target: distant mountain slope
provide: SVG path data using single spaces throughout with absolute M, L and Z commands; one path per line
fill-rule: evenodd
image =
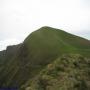
M 30 34 L 26 39 L 26 40 L 30 40 L 32 36 L 33 39 L 33 37 L 39 39 L 39 42 L 41 40 L 45 40 L 45 41 L 43 41 L 44 43 L 47 39 L 47 41 L 53 42 L 54 44 L 54 41 L 58 40 L 58 42 L 61 42 L 66 45 L 67 42 L 70 46 L 72 45 L 74 47 L 81 48 L 85 49 L 83 48 L 88 49 L 89 48 L 90 50 L 90 41 L 85 39 L 78 36 L 73 35 L 62 30 L 49 27 L 45 26 L 47 27 L 43 27 L 36 31 Z
M 73 35 L 61 30 L 49 27 L 43 27 L 38 30 L 34 32 L 27 37 L 24 43 L 27 43 L 25 44 L 30 45 L 28 46 L 26 46 L 30 48 L 31 45 L 31 47 L 33 50 L 34 53 L 34 49 L 32 48 L 35 48 L 35 50 L 38 49 L 40 49 L 36 51 L 44 50 L 43 49 L 47 50 L 47 53 L 49 49 L 55 52 L 55 51 L 61 53 L 59 52 L 64 53 L 62 52 L 66 53 L 71 51 L 72 52 L 77 52 L 75 53 L 79 52 L 79 50 L 83 51 L 82 50 L 90 51 L 90 41 L 80 37 Z
M 3 66 L 3 68 L 0 72 L 0 87 L 19 87 L 19 88 L 27 83 L 27 81 L 31 79 L 32 78 L 36 77 L 40 72 L 43 69 L 49 64 L 53 62 L 59 57 L 60 57 L 64 54 L 71 54 L 69 53 L 76 54 L 80 54 L 84 56 L 82 57 L 90 57 L 90 41 L 80 37 L 73 35 L 61 30 L 49 27 L 43 27 L 38 30 L 30 34 L 25 40 L 22 44 L 10 47 L 8 47 L 6 51 L 3 52 L 7 52 L 4 57 L 2 56 L 1 58 L 3 59 L 5 56 L 5 61 L 2 66 Z

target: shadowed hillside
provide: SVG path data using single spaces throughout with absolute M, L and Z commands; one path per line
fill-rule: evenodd
M 73 54 L 73 58 L 70 58 L 70 66 L 69 65 L 67 62 L 68 61 L 64 61 L 68 66 L 68 68 L 71 68 L 70 71 L 71 69 L 70 73 L 75 68 L 75 69 L 78 73 L 81 76 L 81 72 L 80 74 L 79 71 L 84 69 L 84 68 L 83 64 L 78 61 L 79 59 L 77 55 L 77 60 L 76 58 L 76 54 L 80 54 L 84 57 L 80 59 L 80 60 L 85 61 L 85 69 L 84 71 L 88 73 L 89 73 L 89 69 L 90 65 L 89 64 L 89 60 L 88 62 L 86 58 L 85 60 L 83 58 L 85 57 L 89 58 L 90 56 L 90 41 L 80 37 L 73 35 L 61 30 L 49 27 L 43 27 L 38 30 L 34 32 L 33 32 L 25 39 L 23 43 L 19 45 L 13 46 L 8 47 L 6 51 L 0 52 L 0 60 L 1 62 L 4 61 L 1 66 L 0 73 L 0 87 L 15 87 L 22 88 L 22 87 L 26 88 L 28 86 L 26 85 L 31 85 L 35 78 L 38 78 L 38 74 L 40 76 L 42 75 L 40 73 L 45 69 L 47 73 L 49 71 L 45 68 L 50 64 L 54 64 L 54 62 L 58 62 L 57 59 L 58 58 L 65 54 Z M 76 67 L 72 68 L 71 66 L 73 66 L 73 62 L 72 61 L 74 58 L 76 63 L 77 62 L 79 64 L 79 68 L 77 65 Z M 55 87 L 51 87 L 50 89 L 31 89 L 34 90 L 53 90 L 56 88 Z M 68 74 L 72 75 L 68 72 L 65 71 L 66 75 L 63 78 L 67 77 L 67 79 L 65 82 L 65 83 L 70 83 L 67 81 L 68 79 L 67 73 Z M 60 83 L 60 82 L 57 81 L 57 85 L 56 86 L 57 90 L 59 90 L 58 87 Z M 82 77 L 88 77 L 87 76 L 87 74 L 82 74 L 83 76 Z M 62 90 L 71 90 L 66 88 L 69 88 L 67 87 L 65 88 L 67 89 L 59 89 Z M 63 65 L 61 61 L 59 62 L 60 66 L 61 64 Z M 85 78 L 85 81 L 87 82 L 89 81 Z M 46 73 L 43 73 L 43 75 L 45 74 L 46 76 Z M 81 89 L 75 89 L 77 90 L 81 90 Z M 90 88 L 90 87 L 87 86 L 87 88 Z M 56 68 L 54 71 L 56 72 Z M 76 72 L 72 72 L 73 74 Z M 89 75 L 88 78 L 90 79 Z M 68 56 L 65 57 L 68 58 Z M 75 90 L 74 89 L 70 89 L 73 90 Z M 83 88 L 82 90 L 85 90 Z M 27 82 L 29 81 L 30 83 Z M 64 87 L 66 86 L 61 86 Z M 37 83 L 36 85 L 38 85 Z M 64 84 L 66 85 L 68 84 Z M 64 70 L 64 67 L 63 68 Z

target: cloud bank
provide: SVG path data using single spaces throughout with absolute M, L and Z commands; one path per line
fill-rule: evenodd
M 43 26 L 49 26 L 65 30 L 66 31 L 74 34 L 79 35 L 85 38 L 90 39 L 90 4 L 90 0 L 0 0 L 0 50 L 5 49 L 7 45 L 16 44 L 22 42 L 26 37 L 29 34 L 33 31 Z

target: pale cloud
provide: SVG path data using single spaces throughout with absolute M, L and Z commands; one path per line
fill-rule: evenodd
M 68 32 L 90 39 L 90 4 L 90 0 L 0 0 L 0 42 L 1 40 L 0 45 L 3 44 L 2 45 L 2 47 L 0 46 L 0 49 L 3 47 L 5 48 L 7 45 L 7 43 L 6 45 L 7 41 L 8 43 L 8 45 L 11 44 L 12 42 L 9 42 L 11 39 L 12 38 L 16 39 L 16 41 L 12 39 L 14 43 L 15 42 L 16 43 L 22 42 L 27 36 L 29 34 L 33 31 L 43 26 L 49 26 L 62 29 Z M 5 42 L 6 42 L 6 43 L 4 44 L 1 43 Z
M 19 43 L 22 43 L 17 39 L 5 39 L 7 40 L 0 41 L 0 51 L 6 49 L 7 46 L 11 45 L 15 45 Z

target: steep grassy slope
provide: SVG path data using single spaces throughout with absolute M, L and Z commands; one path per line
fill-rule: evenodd
M 13 49 L 8 49 L 7 51 L 11 52 L 10 54 L 6 53 L 7 58 L 6 56 L 5 64 L 3 64 L 4 67 L 0 75 L 0 87 L 20 87 L 24 85 L 25 85 L 25 83 L 32 78 L 36 77 L 36 75 L 40 73 L 41 70 L 45 68 L 48 64 L 56 60 L 56 59 L 64 54 L 73 53 L 73 54 L 78 53 L 84 55 L 82 56 L 90 57 L 90 41 L 87 40 L 82 38 L 68 33 L 58 29 L 56 29 L 49 27 L 43 27 L 38 30 L 32 33 L 27 37 L 23 43 L 18 46 L 17 46 Z
M 29 36 L 27 38 L 24 43 L 29 46 L 27 46 L 30 50 L 32 49 L 34 53 L 34 49 L 36 53 L 37 50 L 37 54 L 41 50 L 42 53 L 43 49 L 45 49 L 47 54 L 47 52 L 51 52 L 52 50 L 52 54 L 54 50 L 54 54 L 59 52 L 59 54 L 62 53 L 60 54 L 70 52 L 74 53 L 72 52 L 74 52 L 78 53 L 80 49 L 81 54 L 82 53 L 81 51 L 85 50 L 86 52 L 90 52 L 90 41 L 87 40 L 83 38 L 70 34 L 61 30 L 49 27 L 43 27 L 38 30 L 34 32 Z M 89 54 L 88 56 L 90 56 Z

